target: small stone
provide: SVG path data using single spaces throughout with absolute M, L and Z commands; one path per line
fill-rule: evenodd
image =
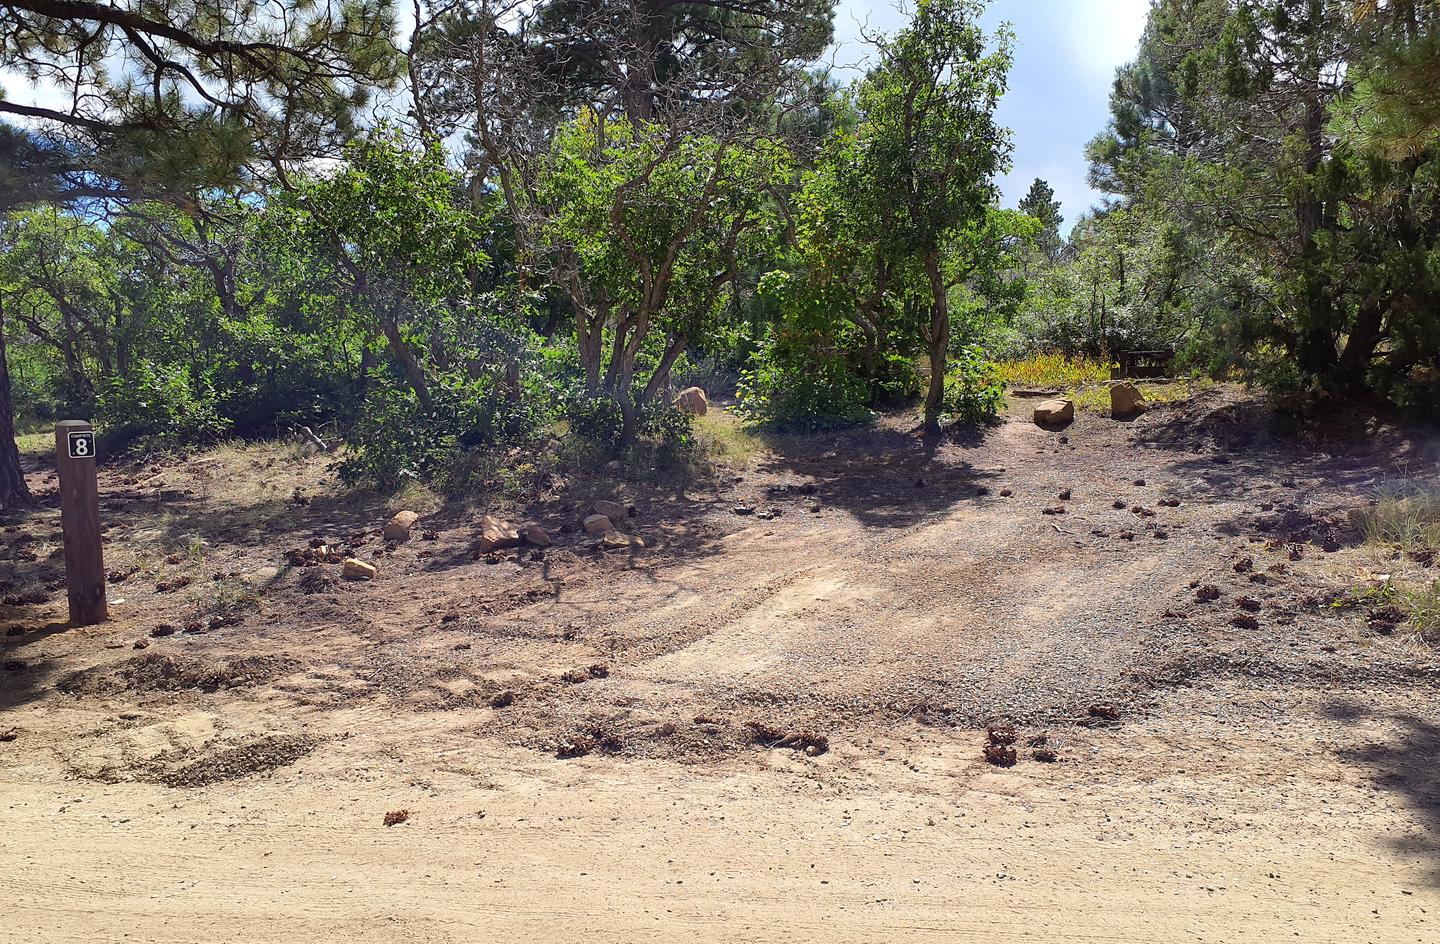
M 480 535 L 477 544 L 478 550 L 483 553 L 516 547 L 521 544 L 522 539 L 518 528 L 512 523 L 490 515 L 484 515 L 479 522 Z
M 1002 488 L 999 492 L 999 496 L 1005 498 L 1012 497 L 1014 493 L 1012 488 Z
M 530 523 L 523 526 L 521 530 L 522 539 L 527 543 L 538 548 L 544 548 L 553 545 L 553 540 L 547 532 L 537 524 Z
M 614 525 L 609 517 L 601 514 L 592 514 L 584 519 L 583 526 L 586 533 L 593 534 L 603 534 L 614 530 Z
M 645 541 L 638 536 L 629 534 L 612 529 L 603 533 L 598 544 L 604 550 L 629 548 L 640 549 L 645 547 Z
M 1042 426 L 1051 425 L 1062 425 L 1072 422 L 1074 418 L 1074 402 L 1068 399 L 1049 399 L 1041 402 L 1035 407 L 1033 418 L 1035 423 Z
M 1072 490 L 1068 488 L 1060 491 L 1058 498 L 1062 501 L 1069 501 L 1072 497 Z
M 341 575 L 348 580 L 371 580 L 377 575 L 377 568 L 373 565 L 355 558 L 348 558 L 343 561 Z
M 386 541 L 397 542 L 403 542 L 409 539 L 413 529 L 420 517 L 418 513 L 408 510 L 403 510 L 396 513 L 383 528 L 383 537 Z
M 614 501 L 603 499 L 597 499 L 590 504 L 589 511 L 591 515 L 601 515 L 615 522 L 623 520 L 629 516 L 626 506 Z
M 684 411 L 693 415 L 703 416 L 708 413 L 708 400 L 703 388 L 693 386 L 680 391 L 676 396 L 674 402 L 677 407 Z
M 150 641 L 144 638 L 139 638 L 134 641 L 133 648 L 139 650 L 144 649 L 149 647 Z
M 1149 407 L 1142 394 L 1135 385 L 1128 383 L 1122 383 L 1111 386 L 1110 390 L 1112 418 L 1121 419 L 1133 417 L 1146 411 Z

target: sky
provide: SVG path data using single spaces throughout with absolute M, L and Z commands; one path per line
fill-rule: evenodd
M 1046 179 L 1057 193 L 1067 232 L 1081 212 L 1102 199 L 1086 184 L 1085 144 L 1104 128 L 1109 116 L 1108 98 L 1116 67 L 1131 62 L 1145 23 L 1150 0 L 992 0 L 984 21 L 988 30 L 1009 21 L 1018 36 L 1009 90 L 998 110 L 999 121 L 1013 131 L 1013 169 L 1001 181 L 1004 205 L 1014 207 L 1037 176 Z M 832 56 L 836 66 L 861 65 L 867 46 L 859 39 L 862 31 L 889 33 L 903 27 L 907 17 L 893 0 L 840 0 L 835 17 L 836 48 Z
M 1061 202 L 1066 232 L 1082 211 L 1101 200 L 1086 184 L 1085 144 L 1103 129 L 1108 118 L 1108 96 L 1116 67 L 1131 61 L 1144 25 L 1150 0 L 992 0 L 983 22 L 991 32 L 1002 22 L 1012 23 L 1018 38 L 1009 91 L 999 107 L 999 120 L 1014 132 L 1013 168 L 1001 181 L 1004 205 L 1015 206 L 1037 176 L 1048 180 Z M 901 0 L 839 0 L 835 16 L 836 46 L 829 61 L 858 75 L 864 67 L 868 46 L 861 40 L 862 31 L 891 33 L 903 27 L 908 18 Z M 53 89 L 35 88 L 14 73 L 0 67 L 0 85 L 16 102 L 66 108 L 67 97 Z

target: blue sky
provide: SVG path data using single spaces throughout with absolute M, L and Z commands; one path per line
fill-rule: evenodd
M 1017 34 L 1016 58 L 1008 93 L 999 109 L 1000 120 L 1014 131 L 1013 170 L 1001 181 L 1005 204 L 1012 207 L 1022 197 L 1035 177 L 1046 178 L 1061 199 L 1066 231 L 1082 210 L 1101 199 L 1086 183 L 1085 143 L 1103 128 L 1108 117 L 1108 96 L 1116 67 L 1131 60 L 1144 26 L 1150 0 L 992 0 L 984 22 L 992 30 L 1002 22 L 1011 22 Z M 840 0 L 835 19 L 837 46 L 832 59 L 837 66 L 859 65 L 867 49 L 859 40 L 861 30 L 891 32 L 902 27 L 908 17 L 890 0 Z

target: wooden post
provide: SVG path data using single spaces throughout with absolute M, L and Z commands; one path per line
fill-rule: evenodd
M 94 431 L 90 422 L 67 420 L 56 424 L 56 462 L 58 475 L 70 621 L 75 626 L 93 625 L 108 620 L 106 581 L 101 544 Z

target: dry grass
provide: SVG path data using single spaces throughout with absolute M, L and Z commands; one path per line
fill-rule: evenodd
M 1211 381 L 1200 379 L 1179 379 L 1161 383 L 1133 382 L 1150 405 L 1181 402 L 1189 399 L 1202 389 L 1210 385 Z M 1078 411 L 1108 415 L 1111 405 L 1109 388 L 1108 384 L 1067 391 L 1074 400 Z
M 766 448 L 762 439 L 745 428 L 736 417 L 713 406 L 705 416 L 695 417 L 693 427 L 700 453 L 707 461 L 715 466 L 733 469 L 744 469 Z
M 1355 514 L 1357 524 L 1372 544 L 1397 548 L 1403 551 L 1422 550 L 1440 550 L 1440 483 L 1412 483 L 1382 495 L 1377 499 L 1376 504 Z
M 1000 375 L 1007 385 L 1020 387 L 1051 388 L 1066 390 L 1107 382 L 1110 378 L 1110 366 L 1107 362 L 1088 358 L 1074 358 L 1059 354 L 1036 354 L 1026 359 L 1002 361 L 998 365 Z
M 1440 642 L 1440 579 L 1406 594 L 1405 604 L 1410 614 L 1411 627 L 1422 640 L 1428 643 Z
M 1440 552 L 1440 482 L 1409 482 L 1380 494 L 1371 506 L 1352 513 L 1353 521 L 1364 533 L 1369 544 L 1389 558 L 1398 551 L 1418 560 L 1430 558 Z M 1428 643 L 1440 642 L 1440 581 L 1426 579 L 1417 583 L 1407 581 L 1395 591 L 1397 598 L 1409 615 L 1410 627 L 1420 639 Z
M 39 457 L 53 454 L 55 441 L 53 431 L 43 431 L 21 434 L 16 437 L 17 446 L 22 456 L 28 456 Z
M 1037 354 L 1025 359 L 1005 361 L 999 364 L 1000 374 L 1009 386 L 1057 390 L 1074 401 L 1078 411 L 1106 415 L 1110 408 L 1109 386 L 1111 379 L 1109 362 L 1096 359 L 1068 357 L 1060 354 Z M 1143 396 L 1151 405 L 1186 401 L 1212 382 L 1202 379 L 1179 379 L 1161 383 L 1136 383 Z

